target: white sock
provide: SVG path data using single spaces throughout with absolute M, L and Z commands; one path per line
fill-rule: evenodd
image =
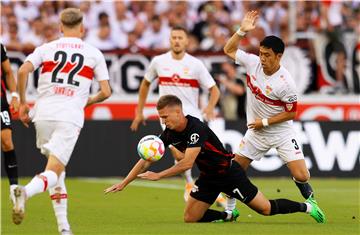
M 236 203 L 236 199 L 231 197 L 227 197 L 227 201 L 225 210 L 231 211 L 235 209 Z
M 309 203 L 305 202 L 305 203 L 307 206 L 306 213 L 310 213 L 312 209 L 312 205 Z
M 193 183 L 192 173 L 191 169 L 189 169 L 184 172 L 185 179 L 187 183 Z
M 70 230 L 70 226 L 67 217 L 67 192 L 65 184 L 65 171 L 61 173 L 61 174 L 56 185 L 54 187 L 50 188 L 49 189 L 50 198 L 51 198 L 54 211 L 57 221 L 59 233 L 62 230 Z
M 53 171 L 48 170 L 44 172 L 43 172 L 38 175 L 34 176 L 34 178 L 25 186 L 25 190 L 27 198 L 29 198 L 37 194 L 45 191 L 49 188 L 54 186 L 57 182 L 58 178 L 57 174 Z

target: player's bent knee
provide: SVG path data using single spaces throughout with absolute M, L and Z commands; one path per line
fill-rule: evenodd
M 187 223 L 193 223 L 198 221 L 199 219 L 189 213 L 185 213 L 184 216 L 184 222 Z
M 295 174 L 297 175 L 294 175 L 294 179 L 298 182 L 306 182 L 310 179 L 310 175 L 308 171 L 307 170 L 305 171 L 300 171 Z

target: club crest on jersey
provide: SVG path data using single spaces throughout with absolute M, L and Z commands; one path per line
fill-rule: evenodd
M 293 106 L 293 104 L 292 103 L 288 103 L 286 104 L 286 108 L 288 111 L 292 110 Z
M 180 76 L 177 74 L 173 74 L 172 77 L 173 82 L 178 82 L 180 80 Z
M 199 134 L 195 133 L 193 133 L 192 135 L 191 133 L 190 140 L 191 141 L 190 144 L 196 144 L 198 142 L 199 138 Z
M 189 74 L 189 68 L 185 67 L 183 70 L 184 74 L 187 75 Z
M 268 95 L 272 92 L 272 88 L 268 85 L 267 84 L 265 91 L 266 95 Z

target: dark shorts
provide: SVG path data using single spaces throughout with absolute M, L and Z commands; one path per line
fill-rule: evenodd
M 196 181 L 194 186 L 190 194 L 194 198 L 198 200 L 209 204 L 213 204 L 218 196 L 220 192 L 222 192 L 229 196 L 233 197 L 241 201 L 246 204 L 250 202 L 256 195 L 258 191 L 258 188 L 250 182 L 244 171 L 237 162 L 233 161 L 232 162 L 228 175 L 216 178 L 199 177 Z
M 9 110 L 9 106 L 2 103 L 1 106 L 0 118 L 1 120 L 1 129 L 11 129 L 11 114 Z

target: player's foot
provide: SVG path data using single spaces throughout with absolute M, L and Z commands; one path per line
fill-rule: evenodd
M 305 202 L 311 204 L 312 208 L 310 212 L 310 216 L 315 219 L 318 223 L 324 223 L 326 222 L 326 218 L 324 213 L 317 204 L 317 203 L 313 197 L 309 197 Z
M 185 188 L 184 194 L 184 198 L 185 202 L 187 202 L 191 191 L 193 187 L 194 184 L 192 183 L 186 183 Z
M 15 204 L 15 196 L 14 191 L 17 186 L 18 188 L 18 185 L 13 184 L 15 185 L 10 185 L 10 199 L 13 205 Z
M 19 224 L 21 223 L 24 218 L 25 212 L 25 206 L 26 196 L 25 189 L 23 186 L 19 186 L 14 189 L 14 197 L 15 197 L 14 201 L 14 205 L 12 215 L 13 222 L 18 225 Z
M 236 221 L 237 219 L 240 215 L 240 214 L 239 210 L 235 208 L 235 209 L 231 211 L 231 218 L 225 221 L 228 222 Z
M 220 207 L 226 208 L 227 203 L 226 200 L 222 195 L 223 194 L 219 194 L 219 195 L 216 200 L 216 204 L 219 208 Z
M 64 229 L 60 231 L 60 235 L 73 235 L 72 231 L 70 230 L 68 230 Z

